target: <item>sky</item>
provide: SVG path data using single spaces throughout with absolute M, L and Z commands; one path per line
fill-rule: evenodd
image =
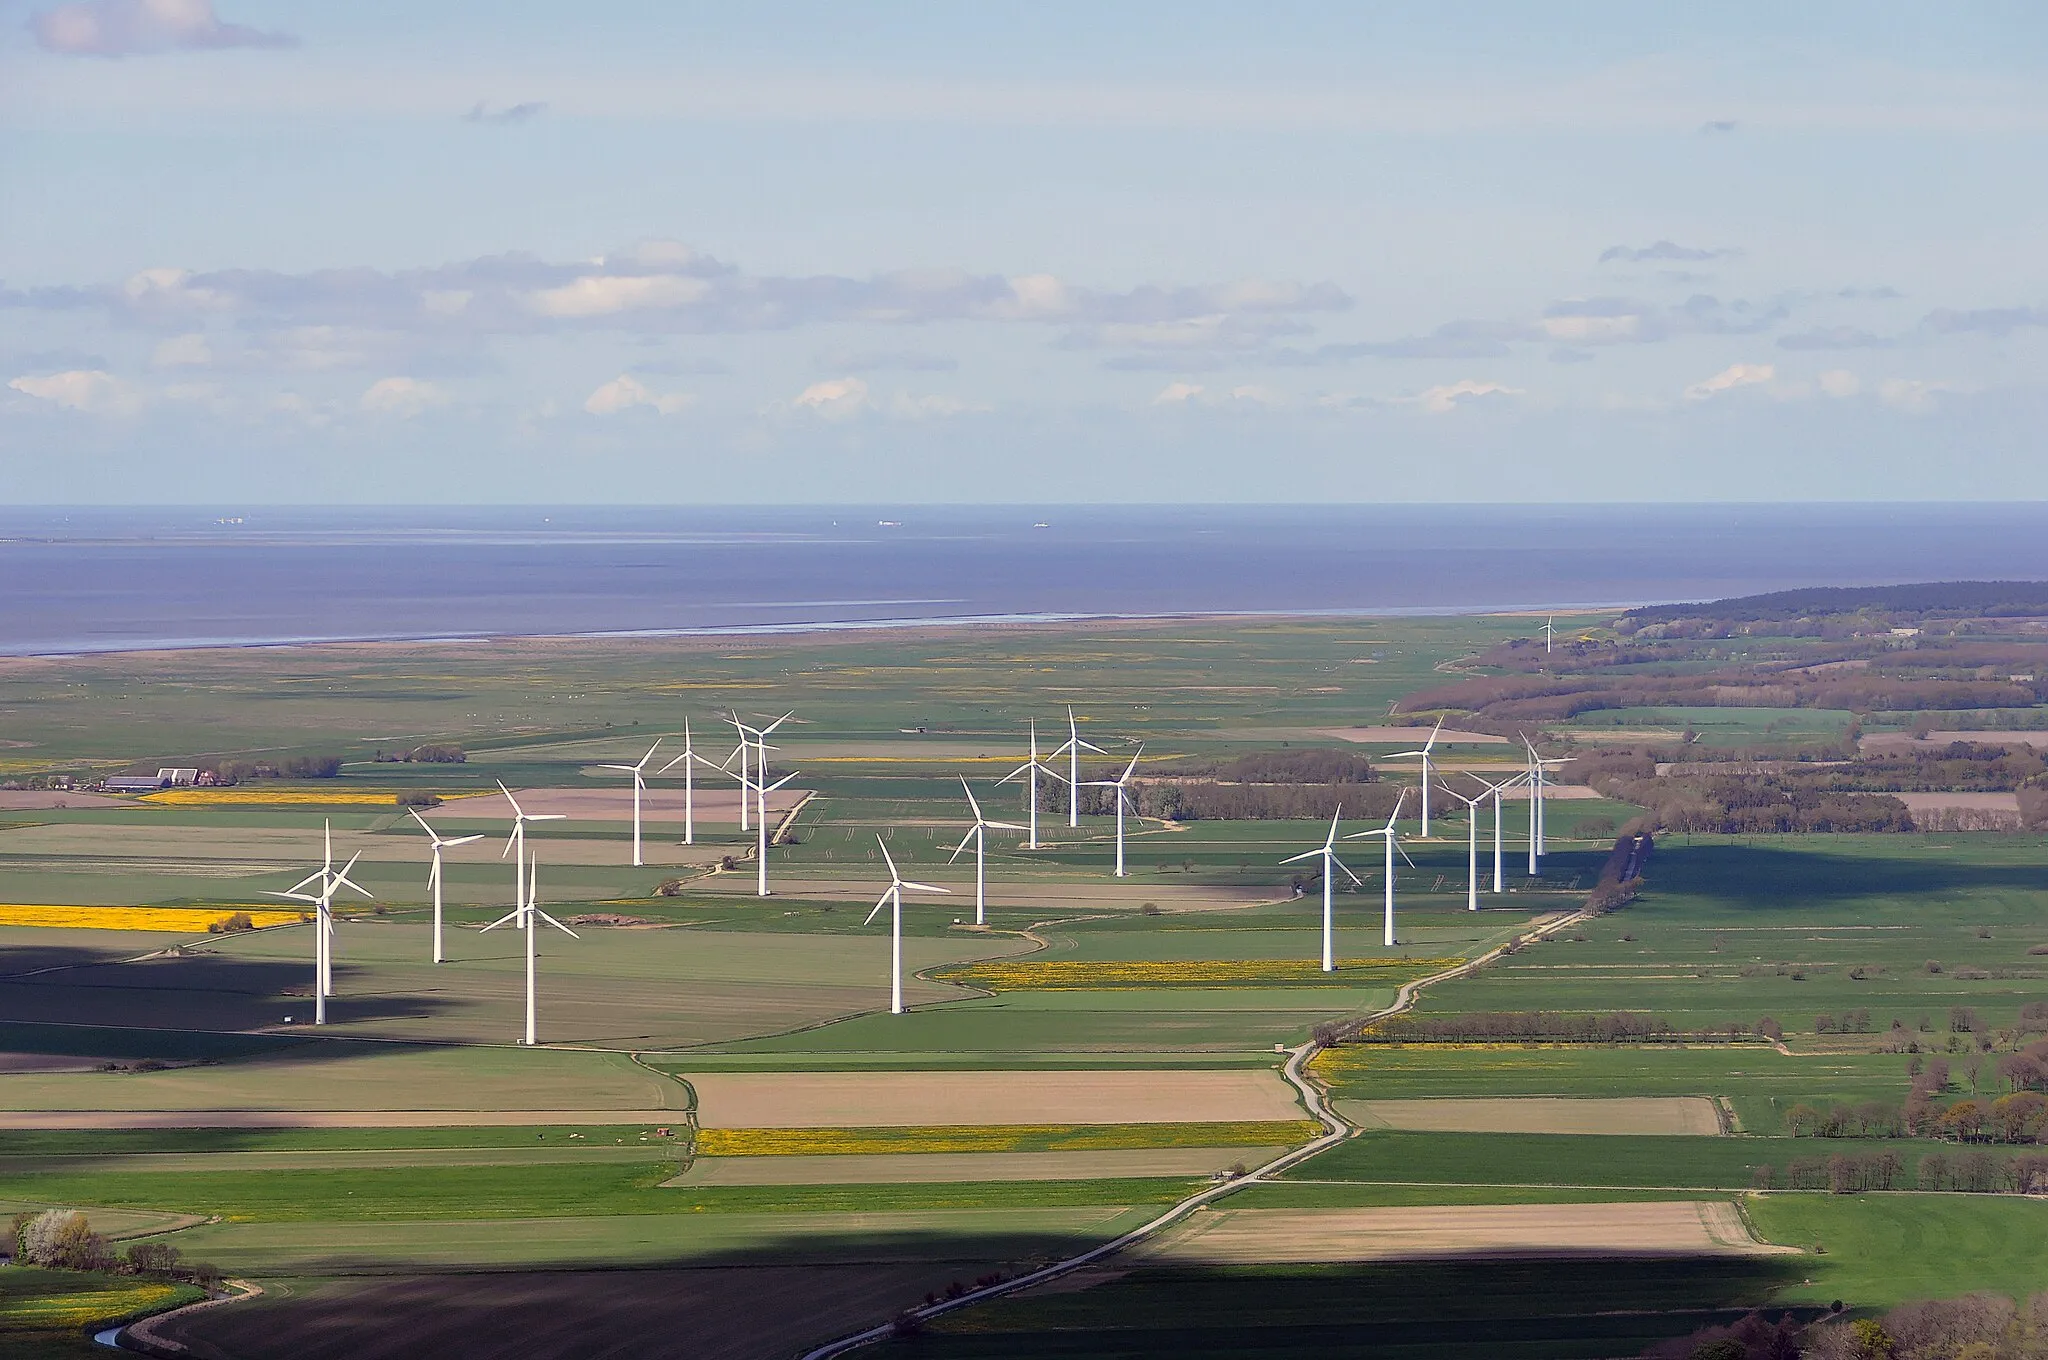
M 0 0 L 0 502 L 34 504 L 1995 500 L 2048 498 L 2048 10 L 2032 3 L 1552 4 L 737 4 L 406 0 Z

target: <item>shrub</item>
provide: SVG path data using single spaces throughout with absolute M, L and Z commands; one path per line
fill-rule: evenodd
M 76 1211 L 52 1209 L 38 1214 L 23 1227 L 20 1236 L 22 1258 L 31 1264 L 47 1267 L 80 1270 L 99 1268 L 109 1263 L 109 1253 L 104 1239 L 92 1231 L 85 1215 Z
M 397 793 L 395 801 L 399 807 L 414 807 L 433 808 L 441 805 L 443 801 L 437 794 L 425 791 L 412 791 Z
M 425 744 L 415 748 L 404 757 L 405 761 L 421 763 L 466 763 L 466 754 L 460 745 L 448 744 Z
M 236 912 L 225 918 L 210 923 L 207 928 L 209 934 L 235 933 L 253 930 L 256 928 L 248 911 Z
M 177 1272 L 182 1254 L 177 1247 L 168 1243 L 141 1241 L 130 1246 L 126 1254 L 126 1261 L 129 1268 L 138 1273 L 168 1275 Z

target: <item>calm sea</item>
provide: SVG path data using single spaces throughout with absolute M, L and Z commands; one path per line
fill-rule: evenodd
M 1115 507 L 571 508 L 0 510 L 0 655 L 341 640 L 868 627 L 915 621 L 1236 613 L 1442 613 L 1692 600 L 1806 585 L 1970 578 L 2048 579 L 2048 505 Z

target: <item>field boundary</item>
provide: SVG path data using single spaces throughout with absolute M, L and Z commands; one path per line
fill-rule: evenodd
M 202 1300 L 124 1325 L 116 1331 L 114 1344 L 121 1349 L 136 1349 L 146 1354 L 162 1357 L 179 1357 L 191 1354 L 191 1349 L 183 1343 L 155 1334 L 156 1325 L 186 1314 L 261 1297 L 265 1291 L 253 1282 L 235 1278 L 224 1283 L 238 1292 Z
M 1341 1115 L 1306 1065 L 1324 1046 L 1314 1037 L 1291 1050 L 1281 1074 L 1296 1090 L 1308 1114 L 1328 1131 L 1309 1143 L 1285 1153 L 1243 1177 L 1211 1186 L 1173 1205 L 1158 1216 L 1108 1242 L 1026 1274 L 969 1291 L 961 1296 L 905 1311 L 901 1320 L 923 1322 L 950 1312 L 1057 1280 L 1150 1238 L 1209 1205 L 1251 1185 L 1260 1184 L 1357 1134 L 1358 1130 Z M 1382 1020 L 1412 1008 L 1424 987 L 1465 976 L 1504 955 L 1509 948 L 1553 933 L 1591 917 L 1591 908 L 1584 906 L 1541 922 L 1527 932 L 1472 959 L 1401 986 L 1393 1003 L 1364 1021 Z M 829 1360 L 896 1335 L 897 1319 L 804 1350 L 800 1360 Z

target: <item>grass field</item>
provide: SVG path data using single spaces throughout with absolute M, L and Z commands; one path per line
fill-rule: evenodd
M 22 1267 L 0 1271 L 0 1355 L 12 1357 L 90 1355 L 103 1352 L 86 1338 L 90 1329 L 197 1301 L 205 1294 L 195 1287 L 92 1272 L 61 1271 Z

